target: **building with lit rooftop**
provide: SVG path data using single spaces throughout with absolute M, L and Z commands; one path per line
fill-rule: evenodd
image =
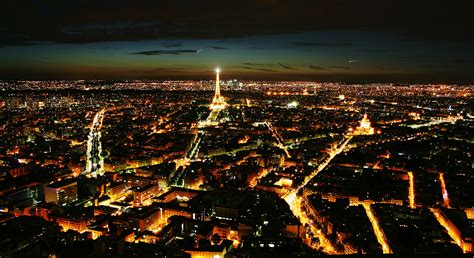
M 360 122 L 359 126 L 356 129 L 353 133 L 355 135 L 372 135 L 375 133 L 375 129 L 371 126 L 371 123 L 366 113 L 364 116 Z
M 54 203 L 58 205 L 65 205 L 70 204 L 78 200 L 77 186 L 77 182 L 73 181 L 59 181 L 51 184 L 45 187 L 45 202 L 50 203 Z

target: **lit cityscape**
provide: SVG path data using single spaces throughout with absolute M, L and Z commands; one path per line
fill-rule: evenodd
M 225 257 L 250 253 L 275 254 L 283 251 L 290 256 L 302 254 L 468 253 L 472 252 L 472 188 L 470 184 L 474 164 L 472 157 L 472 86 L 426 85 L 352 84 L 304 82 L 242 82 L 231 80 L 219 81 L 220 70 L 216 70 L 216 80 L 204 82 L 181 81 L 144 83 L 134 82 L 84 88 L 89 83 L 81 81 L 57 81 L 40 90 L 41 81 L 4 82 L 5 89 L 0 104 L 3 113 L 2 140 L 2 219 L 5 227 L 27 225 L 40 221 L 42 239 L 37 239 L 34 231 L 7 241 L 26 238 L 28 246 L 43 245 L 42 240 L 48 238 L 65 248 L 100 244 L 119 256 L 146 247 L 161 256 L 168 254 L 198 257 Z M 9 253 L 22 252 L 21 248 L 12 246 Z M 289 94 L 269 94 L 276 88 Z M 44 247 L 53 254 L 62 250 Z M 168 85 L 166 90 L 155 90 L 161 85 Z
M 233 3 L 178 1 L 164 1 L 159 3 L 97 2 L 80 1 L 57 6 L 20 0 L 7 6 L 0 28 L 0 87 L 0 257 L 189 257 L 196 258 L 361 256 L 374 257 L 472 257 L 474 250 L 474 66 L 474 40 L 464 17 L 470 12 L 458 6 L 427 6 L 407 1 L 363 1 L 359 3 L 297 0 L 290 4 L 280 0 Z M 405 21 L 390 21 L 398 16 L 406 9 Z M 443 22 L 431 19 L 447 13 Z M 18 17 L 18 10 L 26 10 L 23 18 Z

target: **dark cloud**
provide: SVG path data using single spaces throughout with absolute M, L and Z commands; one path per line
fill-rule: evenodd
M 457 59 L 453 59 L 452 62 L 458 64 L 470 64 L 474 63 L 474 59 L 463 58 L 459 58 Z
M 249 70 L 259 71 L 268 72 L 277 72 L 277 70 L 271 69 L 261 68 L 246 66 L 242 66 L 242 68 Z
M 387 59 L 397 59 L 401 60 L 414 61 L 414 60 L 418 62 L 421 61 L 426 61 L 428 60 L 432 62 L 439 61 L 440 57 L 441 56 L 436 55 L 426 54 L 417 54 L 413 55 L 391 55 L 387 56 Z
M 278 65 L 285 69 L 290 70 L 297 70 L 295 68 L 281 63 L 278 63 Z
M 112 50 L 116 50 L 121 49 L 119 47 L 109 46 L 106 46 L 102 47 L 102 50 L 107 50 L 105 51 Z
M 130 53 L 130 54 L 139 55 L 153 56 L 154 55 L 173 55 L 188 54 L 192 53 L 194 54 L 198 53 L 198 50 L 192 50 L 186 49 L 184 50 L 161 50 L 143 51 Z
M 283 47 L 269 47 L 253 46 L 249 46 L 245 48 L 248 48 L 246 49 L 259 50 L 271 50 L 286 49 Z
M 212 49 L 219 50 L 229 49 L 230 48 L 219 46 L 207 46 Z
M 113 1 L 108 0 L 42 1 L 20 0 L 7 0 L 2 2 L 0 10 L 0 45 L 11 44 L 21 44 L 30 40 L 43 40 L 66 43 L 167 38 L 204 38 L 227 39 L 246 36 L 320 30 L 352 30 L 363 29 L 400 33 L 407 39 L 440 39 L 453 40 L 474 38 L 474 24 L 471 20 L 471 10 L 465 3 L 457 1 L 369 0 L 318 0 L 268 0 L 264 1 L 246 0 L 233 1 L 211 0 L 176 0 Z M 326 44 L 320 46 L 332 46 Z
M 392 51 L 394 50 L 384 49 L 361 49 L 358 51 L 364 52 L 379 53 L 387 53 Z
M 343 48 L 352 46 L 352 43 L 337 43 L 319 42 L 304 42 L 298 41 L 300 42 L 294 42 L 292 43 L 296 46 L 304 46 L 329 47 L 343 47 Z
M 183 46 L 182 43 L 172 43 L 168 44 L 163 44 L 163 47 L 168 48 L 178 47 L 182 47 Z
M 376 66 L 375 69 L 378 70 L 390 72 L 396 72 L 409 71 L 405 69 L 403 69 L 390 67 L 380 66 Z
M 249 66 L 264 66 L 268 67 L 269 66 L 273 66 L 269 64 L 260 63 L 246 62 L 241 64 L 244 64 L 242 65 Z
M 271 48 L 260 47 L 254 46 L 250 46 L 246 48 L 249 49 L 260 50 L 264 50 L 273 49 Z
M 10 40 L 7 38 L 2 40 L 1 36 L 1 32 L 0 35 L 0 49 L 1 47 L 12 46 L 28 46 L 44 44 L 52 44 L 55 42 L 45 41 L 24 41 L 20 39 L 16 39 Z
M 315 70 L 326 70 L 326 68 L 321 66 L 308 65 L 305 67 Z
M 328 66 L 329 68 L 338 69 L 349 70 L 350 68 L 351 67 L 343 66 Z
M 414 36 L 412 37 L 404 37 L 399 40 L 402 42 L 418 42 L 423 41 L 423 39 L 418 37 L 414 37 Z
M 453 66 L 447 65 L 424 65 L 423 67 L 431 69 L 451 69 L 458 68 Z
M 218 41 L 221 43 L 239 43 L 244 41 L 242 40 L 233 38 L 231 39 L 222 39 Z

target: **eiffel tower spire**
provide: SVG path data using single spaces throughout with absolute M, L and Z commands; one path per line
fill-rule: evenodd
M 224 101 L 223 97 L 221 96 L 220 89 L 220 68 L 217 67 L 215 71 L 216 72 L 216 76 L 215 93 L 213 100 L 210 107 L 211 110 L 220 110 L 224 108 L 226 103 Z

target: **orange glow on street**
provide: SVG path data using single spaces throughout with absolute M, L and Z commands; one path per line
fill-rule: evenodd
M 439 175 L 440 185 L 441 183 L 441 188 L 443 199 L 444 205 L 445 207 L 450 208 L 450 202 L 448 194 L 446 187 L 446 185 L 444 177 L 444 173 L 440 173 Z
M 302 211 L 301 207 L 302 197 L 297 197 L 295 191 L 285 198 L 285 201 L 289 204 L 290 208 L 295 216 L 299 219 L 301 224 L 303 225 L 307 224 L 310 225 L 310 229 L 313 234 L 319 238 L 320 242 L 318 246 L 307 243 L 310 247 L 315 249 L 318 248 L 322 248 L 325 253 L 330 254 L 338 254 L 335 249 L 335 248 L 325 235 L 318 229 L 316 227 L 307 215 L 306 212 Z
M 468 244 L 465 243 L 461 237 L 459 230 L 457 229 L 455 225 L 444 216 L 440 210 L 435 208 L 430 208 L 431 212 L 432 212 L 439 223 L 439 224 L 445 228 L 448 234 L 454 241 L 463 251 L 466 254 L 469 250 Z
M 385 254 L 389 254 L 393 253 L 389 245 L 384 233 L 379 224 L 378 220 L 374 214 L 371 207 L 369 203 L 364 203 L 362 204 L 371 223 L 378 242 L 379 242 L 382 247 L 383 253 Z
M 414 209 L 415 207 L 415 198 L 414 181 L 414 177 L 412 172 L 407 172 L 409 179 L 409 202 L 410 208 Z

